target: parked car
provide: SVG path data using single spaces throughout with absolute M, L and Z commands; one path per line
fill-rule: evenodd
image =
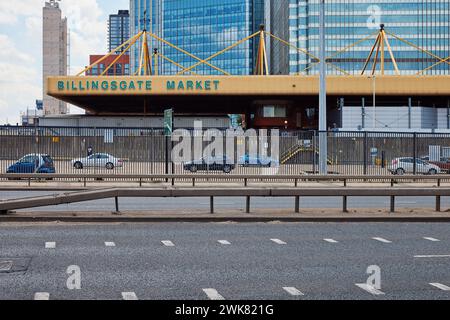
M 229 173 L 236 168 L 235 166 L 227 156 L 217 156 L 213 157 L 205 157 L 201 159 L 192 161 L 191 162 L 187 162 L 183 164 L 184 169 L 193 173 L 200 171 L 222 171 L 225 173 Z
M 7 169 L 7 173 L 23 173 L 28 174 L 32 173 L 47 174 L 54 174 L 56 171 L 54 165 L 53 159 L 49 155 L 45 154 L 30 154 L 23 157 L 14 164 L 9 166 Z
M 117 158 L 109 154 L 103 153 L 96 153 L 84 158 L 80 158 L 72 160 L 72 166 L 76 169 L 81 169 L 89 167 L 93 167 L 104 168 L 111 170 L 117 167 L 123 167 L 123 160 Z
M 397 158 L 393 160 L 389 169 L 392 174 L 401 175 L 408 173 L 414 173 L 414 158 L 410 157 L 403 158 Z M 416 159 L 416 173 L 423 174 L 428 174 L 433 175 L 441 173 L 441 169 L 436 165 L 425 161 L 420 159 Z
M 421 159 L 437 166 L 441 169 L 441 171 L 446 173 L 450 173 L 450 158 L 446 158 L 444 157 L 440 158 L 440 161 L 430 161 L 429 158 L 430 160 L 429 156 L 428 156 L 421 158 Z
M 275 159 L 268 157 L 262 157 L 258 155 L 250 155 L 246 154 L 239 159 L 239 164 L 245 167 L 253 166 L 258 167 L 279 167 L 279 161 Z

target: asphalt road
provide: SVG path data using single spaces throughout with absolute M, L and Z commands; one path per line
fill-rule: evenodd
M 149 210 L 153 211 L 176 210 L 194 210 L 196 209 L 209 210 L 209 198 L 173 198 L 169 199 L 159 198 L 153 198 L 149 199 L 141 198 L 120 198 L 120 211 L 142 211 Z M 27 212 L 34 211 L 77 211 L 81 212 L 102 210 L 103 211 L 115 210 L 114 199 L 104 199 L 101 200 L 32 209 L 26 209 Z M 387 197 L 349 197 L 348 204 L 349 208 L 377 208 L 384 209 L 389 208 L 390 199 Z M 294 200 L 286 198 L 253 198 L 251 205 L 253 209 L 294 209 Z M 341 208 L 342 204 L 342 198 L 337 197 L 323 198 L 305 198 L 301 199 L 300 208 Z M 396 208 L 435 208 L 435 199 L 428 197 L 406 197 L 397 199 Z M 241 209 L 245 208 L 245 197 L 235 197 L 225 198 L 217 197 L 215 200 L 215 206 L 217 210 L 226 209 Z M 10 191 L 0 191 L 0 200 L 54 194 L 56 192 L 32 191 L 26 192 Z M 442 209 L 450 208 L 450 197 L 444 197 L 442 200 Z
M 35 295 L 53 300 L 60 299 L 122 299 L 123 295 L 140 299 L 184 299 L 205 300 L 216 297 L 228 300 L 255 299 L 428 299 L 450 299 L 450 243 L 450 224 L 367 224 L 182 224 L 144 224 L 35 226 L 29 227 L 0 226 L 0 257 L 13 262 L 12 273 L 0 273 L 0 299 L 34 299 Z M 381 287 L 377 289 L 356 285 L 366 283 L 369 276 L 366 272 L 371 265 L 379 266 L 381 273 Z M 77 265 L 81 272 L 81 289 L 69 290 L 66 285 L 68 277 L 67 267 Z M 221 244 L 218 240 L 226 240 L 230 244 Z M 104 242 L 113 242 L 112 246 L 106 246 Z

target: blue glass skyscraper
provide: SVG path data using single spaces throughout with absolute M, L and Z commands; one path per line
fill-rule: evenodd
M 240 39 L 244 38 L 257 31 L 264 20 L 264 0 L 130 0 L 132 34 L 135 34 L 144 28 L 144 12 L 147 12 L 146 26 L 147 30 L 202 59 L 206 58 L 224 49 Z M 257 40 L 253 39 L 211 60 L 211 64 L 233 75 L 245 75 L 253 73 L 255 61 L 255 51 Z M 154 41 L 151 48 L 158 48 L 160 53 L 186 68 L 196 63 L 198 61 L 171 47 Z M 177 66 L 161 59 L 160 73 L 170 75 L 178 73 L 181 69 Z M 208 65 L 202 65 L 192 70 L 197 74 L 222 74 Z M 132 65 L 136 71 L 138 64 L 138 46 L 132 52 Z
M 330 62 L 351 74 L 359 74 L 363 68 L 366 59 L 375 41 L 377 31 L 383 23 L 386 30 L 409 42 L 442 58 L 450 57 L 450 0 L 372 0 L 368 1 L 356 0 L 337 0 L 335 1 L 326 1 L 326 13 L 327 53 L 328 57 L 360 40 L 374 33 L 370 40 L 363 41 L 347 51 L 333 56 Z M 290 43 L 317 56 L 319 51 L 319 0 L 267 0 L 271 2 L 271 17 L 289 16 L 289 39 Z M 437 59 L 393 37 L 388 35 L 389 41 L 399 66 L 401 74 L 415 74 L 436 63 Z M 284 63 L 275 67 L 280 73 L 303 74 L 318 74 L 318 66 L 313 66 L 315 59 L 291 48 L 288 60 L 283 60 L 286 55 L 285 49 L 272 48 L 272 61 Z M 424 74 L 450 74 L 449 64 L 444 63 L 429 70 Z M 394 74 L 394 67 L 387 53 L 385 59 L 386 74 Z M 274 33 L 282 35 L 284 30 L 277 29 L 285 26 L 272 23 L 271 28 Z M 329 67 L 328 71 L 332 74 L 343 74 L 336 69 Z

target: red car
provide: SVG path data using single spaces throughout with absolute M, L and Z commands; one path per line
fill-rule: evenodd
M 445 173 L 450 173 L 450 158 L 441 158 L 440 161 L 429 161 L 429 157 L 425 157 L 421 159 L 437 166 Z

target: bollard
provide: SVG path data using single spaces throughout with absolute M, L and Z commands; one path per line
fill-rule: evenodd
M 115 204 L 116 212 L 119 213 L 120 212 L 119 207 L 118 197 L 115 197 Z
M 246 199 L 246 213 L 250 213 L 250 205 L 251 207 L 250 200 L 250 196 L 247 196 Z
M 195 178 L 192 178 L 192 186 L 195 187 Z
M 213 214 L 214 214 L 214 198 L 212 195 L 210 198 L 210 213 Z
M 300 213 L 300 198 L 301 197 L 297 196 L 295 198 L 295 213 Z
M 441 212 L 441 196 L 436 196 L 436 212 Z
M 347 196 L 343 196 L 343 213 L 348 213 L 348 198 Z
M 244 186 L 247 187 L 248 185 L 248 179 L 246 178 L 244 178 Z
M 298 186 L 298 179 L 295 179 L 295 188 L 299 187 Z
M 393 213 L 395 212 L 395 196 L 391 196 L 390 205 L 390 212 Z

